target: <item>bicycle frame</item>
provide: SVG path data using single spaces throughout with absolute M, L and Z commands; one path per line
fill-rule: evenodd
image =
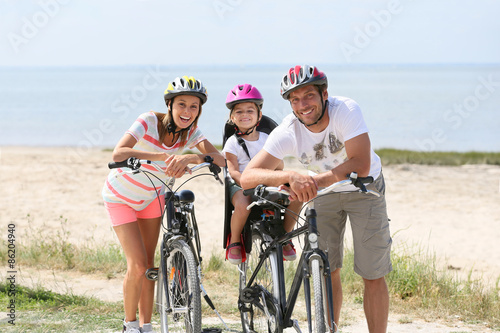
M 190 196 L 191 194 L 193 201 L 189 202 L 184 201 L 181 196 L 176 193 L 169 191 L 165 193 L 165 207 L 166 217 L 162 221 L 162 226 L 164 230 L 163 240 L 167 245 L 170 239 L 182 237 L 193 251 L 198 266 L 202 263 L 201 250 L 201 244 L 198 227 L 194 212 L 194 194 L 188 190 L 182 191 L 183 192 Z
M 162 332 L 170 331 L 172 323 L 184 321 L 175 319 L 171 321 L 166 317 L 179 315 L 186 316 L 183 324 L 188 331 L 198 332 L 201 328 L 201 303 L 200 296 L 202 295 L 221 320 L 225 324 L 202 286 L 201 258 L 201 244 L 199 232 L 194 210 L 194 203 L 195 197 L 193 192 L 189 190 L 178 191 L 186 182 L 198 176 L 205 175 L 211 175 L 222 184 L 218 175 L 220 168 L 212 163 L 213 159 L 207 155 L 204 163 L 199 164 L 187 171 L 191 173 L 204 167 L 208 167 L 211 172 L 192 176 L 177 188 L 173 190 L 175 179 L 171 178 L 166 185 L 158 176 L 152 175 L 161 181 L 167 188 L 161 221 L 164 233 L 161 243 L 160 251 L 161 261 L 160 265 L 161 271 L 157 268 L 148 269 L 145 276 L 151 280 L 161 280 L 162 284 L 157 285 L 157 308 L 161 316 Z M 158 171 L 164 173 L 160 166 L 150 160 L 141 160 L 132 157 L 122 162 L 114 162 L 107 164 L 111 168 L 127 167 L 133 172 L 151 172 L 140 170 L 142 164 L 150 165 Z
M 281 235 L 274 235 L 263 226 L 268 222 L 265 217 L 261 220 L 252 222 L 251 229 L 259 233 L 257 239 L 261 238 L 261 253 L 250 277 L 240 289 L 240 295 L 238 303 L 242 317 L 242 322 L 246 326 L 243 312 L 249 312 L 253 307 L 246 307 L 245 304 L 252 304 L 260 308 L 260 313 L 264 312 L 270 326 L 277 321 L 280 329 L 297 325 L 291 318 L 298 295 L 303 281 L 309 331 L 311 332 L 313 315 L 311 306 L 312 296 L 309 278 L 312 277 L 314 290 L 315 310 L 315 328 L 321 330 L 325 328 L 334 331 L 336 327 L 333 308 L 333 288 L 331 282 L 330 267 L 326 253 L 319 249 L 316 216 L 313 199 L 305 204 L 308 208 L 306 212 L 306 224 L 288 233 Z M 282 244 L 303 234 L 305 235 L 305 247 L 301 255 L 287 299 L 285 282 L 283 278 L 284 274 Z M 273 223 L 280 223 L 281 219 L 275 217 L 280 216 L 281 206 L 274 204 L 269 194 L 274 193 L 289 195 L 289 193 L 281 188 L 259 185 L 254 189 L 244 190 L 245 195 L 254 194 L 258 199 L 250 204 L 247 209 L 256 205 L 261 206 L 270 204 L 275 211 Z M 323 195 L 338 188 L 353 185 L 360 190 L 357 191 L 380 196 L 376 191 L 366 189 L 365 184 L 373 182 L 373 177 L 367 177 L 359 178 L 355 172 L 348 175 L 348 179 L 337 182 L 318 192 L 318 196 Z M 269 258 L 271 260 L 273 287 L 274 299 L 270 299 L 270 304 L 266 297 L 271 297 L 269 291 L 264 287 L 254 283 Z M 325 291 L 327 304 L 321 304 Z M 241 273 L 243 277 L 246 273 L 246 268 Z M 273 309 L 272 314 L 268 310 L 269 306 Z M 276 263 L 273 262 L 276 257 Z
M 302 282 L 304 282 L 304 294 L 305 292 L 309 328 L 311 318 L 310 314 L 311 304 L 310 289 L 308 281 L 309 275 L 309 261 L 312 256 L 319 256 L 324 268 L 324 275 L 330 277 L 330 267 L 325 253 L 317 247 L 317 239 L 316 213 L 314 209 L 309 209 L 306 214 L 307 223 L 303 226 L 274 239 L 268 245 L 264 252 L 261 254 L 259 262 L 249 280 L 247 281 L 246 288 L 250 288 L 267 258 L 274 252 L 277 258 L 278 276 L 284 276 L 284 268 L 283 261 L 282 244 L 294 238 L 304 234 L 307 235 L 304 249 L 301 254 L 296 272 L 287 299 L 286 292 L 286 288 L 284 279 L 279 279 L 279 295 L 276 295 L 279 306 L 281 312 L 279 325 L 284 328 L 293 326 L 292 316 Z M 328 307 L 330 322 L 330 327 L 334 327 L 333 302 L 331 281 L 328 277 L 328 284 L 326 282 Z M 259 228 L 263 234 L 267 234 L 265 230 L 261 225 L 261 221 L 256 221 L 252 228 Z M 316 235 L 315 246 L 311 247 L 311 244 L 309 235 Z

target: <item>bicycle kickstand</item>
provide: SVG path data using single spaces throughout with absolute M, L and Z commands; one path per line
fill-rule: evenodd
M 300 331 L 299 323 L 297 319 L 293 319 L 293 328 L 297 331 L 295 332 L 302 333 L 301 329 Z
M 203 296 L 205 300 L 210 307 L 216 314 L 224 326 L 225 326 L 226 330 L 234 332 L 239 332 L 229 329 L 229 328 L 222 318 L 219 313 L 215 308 L 214 304 L 213 303 L 209 297 L 204 287 L 203 288 L 203 284 L 200 283 L 200 288 Z

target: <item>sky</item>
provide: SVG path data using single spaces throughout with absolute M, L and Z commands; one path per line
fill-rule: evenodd
M 467 63 L 500 63 L 500 1 L 492 0 L 341 0 L 210 0 L 202 1 L 184 0 L 180 1 L 162 0 L 0 0 L 0 66 L 85 66 L 164 65 L 189 64 L 200 65 L 295 64 L 301 63 L 324 64 L 348 64 Z

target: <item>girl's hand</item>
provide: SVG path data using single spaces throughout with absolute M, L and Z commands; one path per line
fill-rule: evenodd
M 288 192 L 289 194 L 289 199 L 290 201 L 294 201 L 298 199 L 297 196 L 297 195 L 289 186 L 285 185 L 281 185 L 277 188 L 280 190 L 284 190 Z
M 186 171 L 190 172 L 191 174 L 191 170 L 187 167 L 188 165 L 188 158 L 184 155 L 169 155 L 165 161 L 166 165 L 166 169 L 165 174 L 170 177 L 179 178 L 183 176 Z

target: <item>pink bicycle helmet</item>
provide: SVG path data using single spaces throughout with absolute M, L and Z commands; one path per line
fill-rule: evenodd
M 263 103 L 263 98 L 261 94 L 257 88 L 249 84 L 240 84 L 242 85 L 237 85 L 229 91 L 226 100 L 226 105 L 228 109 L 232 110 L 235 105 L 239 103 L 246 102 L 254 102 L 259 108 L 259 110 L 262 109 Z
M 293 91 L 304 86 L 312 84 L 317 85 L 328 85 L 328 83 L 326 75 L 314 66 L 305 65 L 301 66 L 297 65 L 297 66 L 290 68 L 287 74 L 284 75 L 281 82 L 281 94 L 284 99 L 288 101 L 289 94 Z

